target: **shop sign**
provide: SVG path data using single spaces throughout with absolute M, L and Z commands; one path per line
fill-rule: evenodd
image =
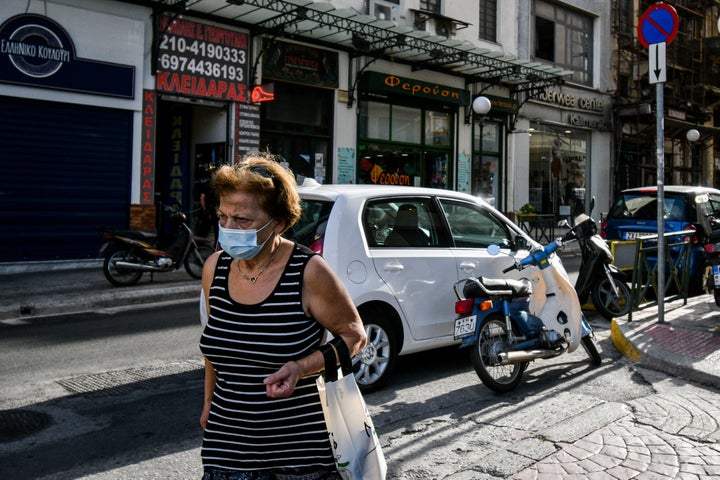
M 144 205 L 154 205 L 155 160 L 156 156 L 155 143 L 156 121 L 156 93 L 151 90 L 143 90 L 142 134 L 141 145 L 142 150 L 141 155 L 141 194 L 140 203 Z
M 370 171 L 370 178 L 373 184 L 388 185 L 392 185 L 411 186 L 414 178 L 405 173 L 391 172 L 384 171 L 381 165 L 375 164 Z
M 519 109 L 519 105 L 516 99 L 483 94 L 491 101 L 491 110 L 493 113 L 504 112 L 502 113 L 516 114 Z
M 376 72 L 366 72 L 361 79 L 361 86 L 367 90 L 383 92 L 432 100 L 461 105 L 469 105 L 471 95 L 469 91 L 448 86 L 400 77 L 390 74 L 384 74 Z
M 237 102 L 248 102 L 248 34 L 184 19 L 172 19 L 165 15 L 160 17 L 157 66 L 157 91 Z
M 235 103 L 235 127 L 236 149 L 236 163 L 241 158 L 248 153 L 259 150 L 260 146 L 260 106 L 251 104 Z
M 276 41 L 266 40 L 263 49 L 263 79 L 268 78 L 331 88 L 337 88 L 339 84 L 338 52 L 319 49 L 297 44 Z
M 572 126 L 577 127 L 591 128 L 592 129 L 609 131 L 610 127 L 609 122 L 603 119 L 597 119 L 589 118 L 583 115 L 577 114 L 569 114 L 567 118 L 567 123 Z
M 539 101 L 563 107 L 574 108 L 592 112 L 603 112 L 605 108 L 605 102 L 602 98 L 596 97 L 577 95 L 569 92 L 565 92 L 560 90 L 547 88 L 537 98 Z
M 0 82 L 76 92 L 132 99 L 134 95 L 135 67 L 128 65 L 123 65 L 80 58 L 76 56 L 74 43 L 66 30 L 53 20 L 45 16 L 33 14 L 22 14 L 10 18 L 0 25 Z

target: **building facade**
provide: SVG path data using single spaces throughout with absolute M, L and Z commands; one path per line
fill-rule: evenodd
M 540 213 L 563 215 L 584 209 L 593 195 L 601 209 L 610 201 L 614 159 L 610 58 L 612 8 L 604 2 L 396 0 L 338 0 L 329 2 L 202 0 L 192 2 L 151 0 L 7 0 L 0 5 L 0 79 L 2 198 L 1 262 L 50 261 L 94 258 L 100 245 L 95 227 L 134 228 L 162 232 L 170 229 L 164 210 L 172 205 L 194 213 L 207 191 L 210 175 L 221 163 L 232 163 L 249 151 L 267 149 L 280 156 L 299 178 L 311 177 L 323 183 L 384 183 L 454 189 L 481 196 L 509 215 L 528 202 Z M 479 96 L 488 97 L 493 108 L 483 117 L 472 111 L 472 101 Z M 43 212 L 42 221 L 26 212 Z
M 660 83 L 664 107 L 660 115 L 664 122 L 663 149 L 664 184 L 720 186 L 720 151 L 718 147 L 718 107 L 720 103 L 720 78 L 718 18 L 720 10 L 720 2 L 709 0 L 679 0 L 670 3 L 677 14 L 675 37 L 666 45 L 666 62 L 665 81 Z M 615 84 L 613 91 L 615 135 L 615 161 L 612 166 L 612 191 L 616 193 L 625 188 L 653 185 L 657 183 L 657 157 L 656 126 L 658 114 L 658 83 L 654 83 L 654 72 L 650 70 L 648 48 L 641 43 L 638 33 L 638 22 L 655 2 L 644 0 L 614 0 L 612 30 L 614 49 L 612 67 Z M 698 130 L 699 139 L 688 140 L 689 130 Z

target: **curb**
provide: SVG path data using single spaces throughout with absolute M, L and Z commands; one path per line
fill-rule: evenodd
M 627 340 L 622 329 L 617 322 L 615 318 L 611 322 L 611 333 L 610 335 L 617 350 L 624 356 L 630 359 L 633 363 L 637 363 L 642 358 L 643 354 L 635 348 L 631 342 Z
M 170 302 L 184 302 L 197 301 L 199 297 L 199 285 L 194 283 L 158 288 L 146 288 L 140 291 L 136 289 L 130 290 L 123 290 L 87 295 L 80 293 L 76 295 L 50 295 L 40 300 L 31 300 L 27 302 L 17 302 L 7 305 L 0 305 L 0 321 L 9 323 L 33 319 L 85 313 L 101 309 L 148 306 L 155 303 Z
M 632 362 L 634 366 L 662 372 L 677 378 L 720 389 L 720 369 L 717 365 L 717 360 L 710 360 L 703 358 L 690 357 L 681 353 L 662 347 L 653 335 L 653 329 L 660 325 L 664 328 L 669 335 L 681 335 L 688 336 L 691 331 L 652 321 L 634 322 L 619 325 L 614 318 L 611 324 L 611 338 L 617 350 Z

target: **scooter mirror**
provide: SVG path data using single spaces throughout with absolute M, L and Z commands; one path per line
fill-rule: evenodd
M 495 256 L 499 254 L 500 253 L 500 249 L 499 245 L 495 244 L 492 244 L 488 246 L 487 250 L 489 255 Z

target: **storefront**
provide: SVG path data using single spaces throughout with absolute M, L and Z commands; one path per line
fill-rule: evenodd
M 143 22 L 111 13 L 90 12 L 53 4 L 40 9 L 29 7 L 28 1 L 5 1 L 0 6 L 0 166 L 0 194 L 3 199 L 0 209 L 0 262 L 54 260 L 72 258 L 90 258 L 96 256 L 101 244 L 95 227 L 109 225 L 127 226 L 131 185 L 135 112 L 140 110 L 140 77 L 143 47 Z
M 154 54 L 156 69 L 156 90 L 145 91 L 143 113 L 150 113 L 143 123 L 144 128 L 154 127 L 145 132 L 144 138 L 149 140 L 143 144 L 142 193 L 139 204 L 134 206 L 131 226 L 169 233 L 174 226 L 168 219 L 168 208 L 179 208 L 193 213 L 188 216 L 192 227 L 203 236 L 215 234 L 214 203 L 209 187 L 211 175 L 219 166 L 259 147 L 259 107 L 249 103 L 248 78 L 250 74 L 249 47 L 250 39 L 247 32 L 193 19 L 161 15 L 156 23 L 157 50 Z
M 527 197 L 515 202 L 517 206 L 530 204 L 536 213 L 567 217 L 586 211 L 593 195 L 605 203 L 611 197 L 608 166 L 612 163 L 612 142 L 610 133 L 609 114 L 610 102 L 608 97 L 585 91 L 568 89 L 548 89 L 534 102 L 528 102 L 523 111 L 528 138 L 527 175 L 522 179 L 528 184 Z M 521 171 L 525 167 L 520 164 Z
M 457 122 L 459 106 L 469 104 L 469 91 L 376 72 L 366 72 L 359 79 L 358 135 L 358 160 L 356 168 L 356 183 L 366 183 L 428 187 L 450 189 L 455 186 L 453 157 L 457 141 Z
M 335 92 L 339 85 L 338 52 L 314 48 L 304 45 L 265 39 L 262 52 L 262 76 L 264 85 L 271 85 L 274 93 L 274 100 L 261 103 L 261 130 L 260 145 L 262 150 L 267 150 L 283 158 L 289 167 L 299 178 L 306 177 L 313 178 L 320 183 L 330 183 L 333 177 L 333 147 Z

